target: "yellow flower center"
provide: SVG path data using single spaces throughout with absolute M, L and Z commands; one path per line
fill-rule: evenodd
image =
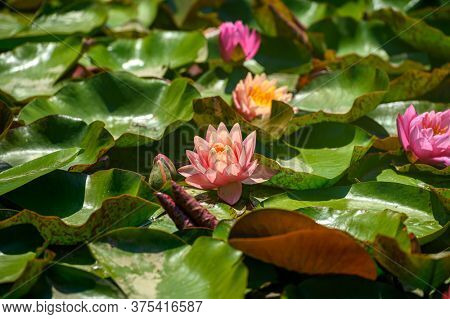
M 432 128 L 433 130 L 434 135 L 438 135 L 445 134 L 448 130 L 448 126 L 443 128 L 441 128 L 441 127 L 437 125 Z
M 440 123 L 436 123 L 433 125 L 431 120 L 427 117 L 426 116 L 422 122 L 422 123 L 425 128 L 430 128 L 433 130 L 433 134 L 435 135 L 439 135 L 444 134 L 448 131 L 449 126 L 443 127 L 441 127 Z
M 253 86 L 251 89 L 249 94 L 251 98 L 255 103 L 257 106 L 262 107 L 270 107 L 272 106 L 272 102 L 275 98 L 275 93 L 276 87 L 272 85 L 273 86 L 267 87 L 269 88 L 264 88 L 261 86 Z
M 231 56 L 231 60 L 235 62 L 237 62 L 241 61 L 245 59 L 245 54 L 243 50 L 240 45 L 237 45 L 233 51 L 232 50 Z
M 224 151 L 225 149 L 225 145 L 221 143 L 215 143 L 213 146 L 213 147 L 217 153 L 220 153 Z

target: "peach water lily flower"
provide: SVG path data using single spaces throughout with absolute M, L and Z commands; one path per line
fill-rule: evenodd
M 284 86 L 277 88 L 276 84 L 277 84 L 276 80 L 268 80 L 265 74 L 257 75 L 253 78 L 251 73 L 248 73 L 245 79 L 240 81 L 232 93 L 234 104 L 236 108 L 247 120 L 251 121 L 256 117 L 260 116 L 264 119 L 270 117 L 273 100 L 281 101 L 287 103 L 292 100 L 292 94 L 288 93 L 288 88 Z
M 212 189 L 218 189 L 218 196 L 226 202 L 231 205 L 235 204 L 241 196 L 242 190 L 242 183 L 247 184 L 254 184 L 263 182 L 269 179 L 275 174 L 275 172 L 258 164 L 257 160 L 253 159 L 256 142 L 256 131 L 249 134 L 243 142 L 242 135 L 239 124 L 235 124 L 229 132 L 224 124 L 221 122 L 217 129 L 210 125 L 206 134 L 206 140 L 196 135 L 194 139 L 195 147 L 195 151 L 187 151 L 186 154 L 191 164 L 180 168 L 177 172 L 186 177 L 186 183 L 194 187 L 207 190 Z
M 250 31 L 250 29 L 240 21 L 236 21 L 235 23 L 229 22 L 222 23 L 219 28 L 220 31 L 219 36 L 219 45 L 222 58 L 227 62 L 231 61 L 236 62 L 252 59 L 255 56 L 259 49 L 261 40 L 259 33 L 254 30 Z
M 398 136 L 405 151 L 409 154 L 412 161 L 427 164 L 443 166 L 450 166 L 450 109 L 443 112 L 426 112 L 418 115 L 412 103 L 403 115 L 398 114 L 397 121 Z

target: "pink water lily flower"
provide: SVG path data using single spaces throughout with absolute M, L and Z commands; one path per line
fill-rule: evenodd
M 261 40 L 259 33 L 254 30 L 250 31 L 250 29 L 240 21 L 236 21 L 235 23 L 229 22 L 222 23 L 220 26 L 219 42 L 221 55 L 223 59 L 227 62 L 231 61 L 236 62 L 252 59 L 255 56 L 259 49 Z
M 191 164 L 180 168 L 177 172 L 186 177 L 186 183 L 194 187 L 207 190 L 212 189 L 218 189 L 218 196 L 226 202 L 231 205 L 235 204 L 241 196 L 242 190 L 242 183 L 247 184 L 254 184 L 263 182 L 269 179 L 275 174 L 275 172 L 258 164 L 257 160 L 253 159 L 256 142 L 256 131 L 249 134 L 243 142 L 242 135 L 239 124 L 235 124 L 229 133 L 224 123 L 220 123 L 217 129 L 210 125 L 206 134 L 206 140 L 196 135 L 194 139 L 195 147 L 195 151 L 187 151 L 186 154 Z
M 398 136 L 403 147 L 408 153 L 412 161 L 426 164 L 444 166 L 450 166 L 450 109 L 443 112 L 426 112 L 418 115 L 412 103 L 403 115 L 398 114 L 397 121 Z
M 234 104 L 239 113 L 243 114 L 243 117 L 250 121 L 259 116 L 264 119 L 270 117 L 271 113 L 272 103 L 275 100 L 287 103 L 292 99 L 292 94 L 288 93 L 288 88 L 284 86 L 278 88 L 276 80 L 269 80 L 265 74 L 257 75 L 254 78 L 251 73 L 248 73 L 245 79 L 240 81 L 232 93 Z

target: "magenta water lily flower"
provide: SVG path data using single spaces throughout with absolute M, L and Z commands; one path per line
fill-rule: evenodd
M 186 177 L 186 183 L 194 187 L 201 189 L 218 189 L 218 196 L 227 203 L 231 205 L 235 204 L 241 196 L 242 192 L 242 184 L 255 184 L 263 182 L 269 179 L 275 174 L 275 172 L 259 164 L 253 158 L 256 142 L 256 131 L 249 134 L 243 142 L 242 135 L 239 124 L 235 124 L 229 133 L 224 123 L 220 123 L 217 129 L 210 125 L 206 134 L 206 139 L 196 136 L 194 139 L 195 147 L 195 151 L 187 151 L 186 154 L 191 164 L 180 168 L 177 172 Z
M 257 75 L 254 78 L 251 73 L 248 73 L 245 79 L 240 81 L 232 93 L 234 104 L 239 113 L 243 114 L 243 117 L 250 121 L 257 117 L 266 118 L 270 117 L 273 100 L 281 101 L 287 103 L 292 99 L 292 94 L 288 93 L 288 90 L 286 86 L 278 87 L 276 86 L 277 82 L 274 80 L 268 80 L 265 74 Z
M 408 153 L 413 162 L 425 163 L 426 164 L 444 166 L 450 166 L 450 110 L 442 112 L 428 112 L 418 115 L 412 103 L 403 115 L 398 114 L 397 121 L 398 136 L 403 147 Z
M 236 62 L 252 59 L 257 53 L 259 49 L 261 40 L 259 33 L 255 30 L 251 30 L 239 20 L 234 23 L 230 22 L 221 23 L 220 28 L 219 41 L 221 56 L 227 62 L 231 61 Z

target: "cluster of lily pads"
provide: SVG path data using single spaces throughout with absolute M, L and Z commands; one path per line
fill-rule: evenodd
M 336 0 L 6 0 L 0 2 L 0 297 L 10 298 L 448 298 L 450 294 L 450 97 L 448 88 L 450 79 L 450 6 L 439 0 Z

